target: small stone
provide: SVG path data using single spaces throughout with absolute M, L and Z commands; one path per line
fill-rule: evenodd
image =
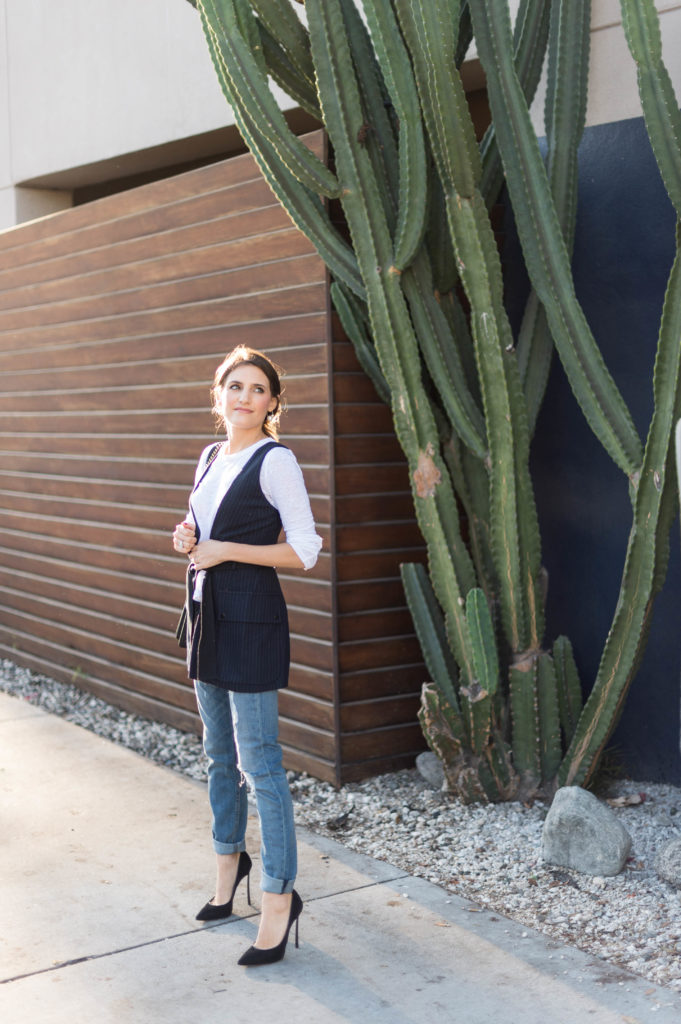
M 624 866 L 632 846 L 631 837 L 607 806 L 590 793 L 580 787 L 562 787 L 558 790 L 544 823 L 542 843 L 543 858 L 546 862 L 579 871 L 586 874 L 601 876 L 612 876 L 620 873 Z
M 444 783 L 444 772 L 442 764 L 438 757 L 433 752 L 427 751 L 419 754 L 416 758 L 416 765 L 417 769 L 421 775 L 429 784 L 433 789 L 441 789 Z
M 681 837 L 677 837 L 670 841 L 658 851 L 654 864 L 657 875 L 676 888 L 681 889 Z

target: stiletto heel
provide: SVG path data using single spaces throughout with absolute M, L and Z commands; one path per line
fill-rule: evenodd
M 256 966 L 274 963 L 284 958 L 288 938 L 291 927 L 295 922 L 295 946 L 299 949 L 298 932 L 298 920 L 303 908 L 303 902 L 296 890 L 293 890 L 289 918 L 283 939 L 277 946 L 263 949 L 252 946 L 238 959 L 238 964 L 244 966 Z
M 232 906 L 235 893 L 240 881 L 245 877 L 247 881 L 247 894 L 248 904 L 251 905 L 250 888 L 250 873 L 252 866 L 252 861 L 247 852 L 241 851 L 239 857 L 237 872 L 230 899 L 227 903 L 217 905 L 210 901 L 206 903 L 196 916 L 196 920 L 209 921 L 227 918 L 232 915 Z

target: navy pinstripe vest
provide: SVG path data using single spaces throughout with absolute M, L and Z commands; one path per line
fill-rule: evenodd
M 290 657 L 287 610 L 276 571 L 272 568 L 236 562 L 224 562 L 207 570 L 200 604 L 193 600 L 195 571 L 190 568 L 187 575 L 187 664 L 190 677 L 238 692 L 260 692 L 287 687 Z M 257 450 L 235 478 L 220 505 L 211 530 L 210 539 L 258 545 L 269 545 L 277 542 L 282 526 L 280 514 L 263 495 L 259 479 L 263 458 L 279 443 L 272 441 Z

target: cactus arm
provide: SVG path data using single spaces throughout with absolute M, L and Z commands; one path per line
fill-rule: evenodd
M 551 368 L 554 345 L 545 312 L 536 292 L 531 289 L 524 311 L 517 344 L 518 362 L 523 388 L 526 398 L 529 429 L 533 437 L 545 394 Z
M 545 118 L 547 141 L 547 167 L 549 182 L 561 230 L 568 253 L 572 253 L 576 218 L 578 174 L 578 149 L 585 124 L 589 61 L 591 0 L 553 0 L 550 21 L 548 73 Z M 533 434 L 548 380 L 554 346 L 545 313 L 533 289 L 529 298 L 518 339 L 518 359 L 527 401 L 530 430 Z
M 270 36 L 275 39 L 301 77 L 315 90 L 315 74 L 310 49 L 309 34 L 288 0 L 248 0 L 256 13 L 260 22 L 266 29 Z
M 536 793 L 543 784 L 553 779 L 561 759 L 559 707 L 556 692 L 556 671 L 551 656 L 544 652 L 532 651 L 510 668 L 510 692 L 513 740 L 512 744 L 514 765 L 521 778 L 521 796 L 527 798 Z
M 568 638 L 564 636 L 560 636 L 554 641 L 552 654 L 556 673 L 557 691 L 561 727 L 567 748 L 573 736 L 582 708 L 582 695 L 578 672 L 573 653 L 571 644 Z
M 484 695 L 493 696 L 497 690 L 499 674 L 499 664 L 493 623 L 486 596 L 480 588 L 473 588 L 466 597 L 466 615 L 472 639 L 473 658 L 478 686 Z
M 249 0 L 231 0 L 236 26 L 242 37 L 261 75 L 267 76 L 267 68 L 260 42 L 260 36 L 257 23 Z
M 526 791 L 531 792 L 537 788 L 541 777 L 541 760 L 539 742 L 539 700 L 537 692 L 537 656 L 535 652 L 512 665 L 509 671 L 509 685 L 512 728 L 512 745 L 514 766 L 520 777 L 522 786 Z
M 355 5 L 353 0 L 339 0 L 345 24 L 345 29 L 361 99 L 361 120 L 358 126 L 358 138 L 369 156 L 390 234 L 394 236 L 397 219 L 398 195 L 399 191 L 398 154 L 394 123 L 388 112 L 389 98 L 381 68 L 378 63 L 367 28 Z
M 467 386 L 464 370 L 459 356 L 458 347 L 453 341 L 449 323 L 433 293 L 432 276 L 427 255 L 421 252 L 413 265 L 403 276 L 402 281 L 404 292 L 409 304 L 424 360 L 440 396 L 442 404 L 458 434 L 471 451 L 481 458 L 485 458 L 487 451 L 484 419 Z
M 427 245 L 432 265 L 434 284 L 439 298 L 453 290 L 457 283 L 458 277 L 447 219 L 444 193 L 435 165 L 431 162 L 428 174 L 428 185 L 429 203 L 427 233 Z
M 400 567 L 404 590 L 430 678 L 443 694 L 455 713 L 460 714 L 459 702 L 456 690 L 458 683 L 458 671 L 448 644 L 442 612 L 438 604 L 426 571 L 422 565 L 413 563 L 404 563 Z
M 427 254 L 420 252 L 409 256 L 412 265 L 400 278 L 408 302 L 422 354 L 448 415 L 464 442 L 482 459 L 486 453 L 485 427 L 482 415 L 467 387 L 457 348 L 453 343 L 449 325 L 433 293 L 432 276 Z M 395 245 L 399 248 L 400 223 L 395 224 L 394 205 L 389 199 L 400 197 L 399 207 L 404 210 L 404 164 L 400 162 L 400 174 L 396 176 L 397 158 L 391 124 L 385 111 L 386 96 L 382 90 L 381 70 L 393 88 L 395 79 L 389 60 L 397 60 L 399 76 L 404 79 L 403 64 L 409 69 L 408 57 L 402 43 L 396 56 L 389 54 L 389 48 L 377 46 L 378 55 L 383 57 L 384 65 L 379 69 L 364 25 L 352 0 L 341 0 L 348 40 L 363 101 L 364 116 L 372 117 L 371 129 L 364 144 L 371 158 L 376 180 L 379 184 L 390 231 L 399 238 Z M 398 26 L 385 0 L 373 0 L 376 19 L 372 19 L 370 3 L 365 6 L 370 29 L 389 39 L 400 39 Z M 394 91 L 397 113 L 400 118 L 400 153 L 403 139 L 409 136 L 404 118 L 411 120 L 418 112 L 418 99 L 414 82 L 409 71 L 413 101 L 410 107 L 402 103 Z M 423 187 L 425 171 L 425 147 L 419 118 L 420 147 L 423 152 L 423 169 L 419 168 L 418 191 L 425 209 L 426 191 Z M 419 206 L 418 202 L 407 200 L 407 207 Z M 422 225 L 418 230 L 420 242 L 423 233 Z
M 489 524 L 489 480 L 483 463 L 462 446 L 457 437 L 452 432 L 448 438 L 444 429 L 441 430 L 443 453 L 457 497 L 461 504 L 467 519 L 470 536 L 470 547 L 478 579 L 489 601 L 494 603 L 497 590 L 496 581 L 496 571 L 491 551 L 491 542 Z
M 381 368 L 389 385 L 396 432 L 408 460 L 417 521 L 426 540 L 432 584 L 444 613 L 447 632 L 458 662 L 467 677 L 473 678 L 470 639 L 460 602 L 463 594 L 475 585 L 474 567 L 460 535 L 456 502 L 445 464 L 437 451 L 438 436 L 433 414 L 422 381 L 418 349 L 398 274 L 391 268 L 392 242 L 371 159 L 357 136 L 357 125 L 362 123 L 361 101 L 339 0 L 307 0 L 306 7 L 323 114 L 335 151 L 339 177 L 344 186 L 341 199 L 366 287 L 370 320 Z
M 673 428 L 681 413 L 681 255 L 677 240 L 677 253 L 671 272 L 663 309 L 654 376 L 654 411 L 648 435 L 641 475 L 635 497 L 633 522 L 630 534 L 619 598 L 593 689 L 585 705 L 572 741 L 559 770 L 558 779 L 560 785 L 582 784 L 587 781 L 616 723 L 643 647 L 653 599 L 664 575 L 668 536 L 672 508 L 674 483 L 671 454 L 671 439 Z
M 518 513 L 519 481 L 514 470 L 528 455 L 522 424 L 522 401 L 513 401 L 511 392 L 521 399 L 519 384 L 514 389 L 512 379 L 517 369 L 505 320 L 497 315 L 500 303 L 500 275 L 497 281 L 494 244 L 482 198 L 477 194 L 472 201 L 459 203 L 454 198 L 448 205 L 458 258 L 463 268 L 462 279 L 471 303 L 473 333 L 490 451 L 489 462 L 492 544 L 500 587 L 502 619 L 508 641 L 514 651 L 521 651 L 529 642 L 529 624 L 526 603 L 523 599 L 526 581 L 525 554 L 522 550 L 519 529 L 523 523 Z M 494 268 L 494 279 L 489 275 L 490 266 Z M 529 475 L 525 464 L 523 476 Z M 531 555 L 530 562 L 539 561 Z
M 475 359 L 474 347 L 471 336 L 469 323 L 461 302 L 456 292 L 452 289 L 445 295 L 435 295 L 449 325 L 452 336 L 456 339 L 460 357 L 467 383 L 477 405 L 481 406 L 480 392 Z
M 551 0 L 522 0 L 517 15 L 514 30 L 514 56 L 517 71 L 528 106 L 532 103 L 541 75 L 549 29 L 549 19 Z M 480 188 L 488 207 L 492 206 L 496 201 L 503 184 L 503 169 L 496 139 L 495 128 L 493 122 L 487 130 L 481 142 L 482 174 Z
M 304 144 L 290 129 L 283 114 L 270 90 L 266 75 L 241 32 L 234 0 L 199 0 L 199 6 L 206 22 L 210 25 L 216 46 L 222 53 L 224 71 L 231 83 L 232 105 L 240 108 L 271 146 L 277 150 L 283 163 L 297 179 L 314 193 L 331 198 L 339 196 L 339 185 L 335 176 Z
M 314 85 L 310 85 L 300 74 L 291 61 L 286 52 L 264 24 L 259 23 L 260 41 L 268 70 L 270 74 L 281 88 L 303 109 L 317 119 L 322 118 Z
M 248 116 L 233 100 L 231 84 L 226 74 L 223 59 L 210 26 L 205 18 L 203 10 L 199 9 L 210 55 L 227 102 L 232 106 L 239 130 L 254 156 L 271 189 L 295 224 L 311 241 L 334 276 L 345 283 L 360 298 L 364 297 L 365 292 L 354 252 L 332 225 L 327 212 L 319 198 L 301 185 L 290 173 L 281 161 L 277 152 L 260 134 Z
M 371 380 L 380 398 L 390 406 L 390 391 L 380 367 L 373 342 L 367 329 L 366 319 L 360 307 L 360 303 L 350 290 L 338 282 L 333 282 L 330 288 L 333 304 L 338 314 L 345 332 L 352 342 L 360 364 Z
M 462 84 L 455 66 L 455 34 L 453 26 L 457 17 L 458 3 L 448 0 L 432 0 L 424 5 L 418 0 L 392 0 L 406 44 L 412 59 L 421 101 L 421 107 L 434 157 L 446 191 L 452 186 L 459 195 L 471 196 L 474 191 L 480 175 L 480 161 L 478 148 Z
M 522 394 L 518 380 L 511 333 L 503 305 L 503 289 L 497 248 L 485 205 L 475 185 L 480 176 L 479 153 L 459 76 L 450 61 L 453 43 L 444 24 L 447 5 L 443 0 L 417 8 L 414 0 L 396 0 L 396 9 L 416 72 L 430 142 L 444 190 L 449 224 L 461 280 L 471 306 L 471 322 L 489 446 L 492 542 L 500 589 L 502 620 L 509 644 L 515 652 L 524 649 L 540 621 L 534 592 L 539 566 L 539 543 L 534 512 L 527 518 L 518 511 L 528 501 L 533 505 L 528 467 L 529 445 Z M 431 72 L 432 68 L 440 69 L 439 76 Z M 456 166 L 451 165 L 456 153 Z
M 511 30 L 507 7 L 503 0 L 471 0 L 471 9 L 479 54 L 487 75 L 488 93 L 497 131 L 498 140 L 522 246 L 531 280 L 546 311 L 554 341 L 574 393 L 592 429 L 618 466 L 631 477 L 639 469 L 641 461 L 641 444 L 625 403 L 606 367 L 575 295 L 568 254 L 561 233 L 545 171 L 525 100 L 513 64 Z
M 427 191 L 424 186 L 427 176 L 426 151 L 418 95 L 406 49 L 401 37 L 390 0 L 365 0 L 363 6 L 384 79 L 399 122 L 399 174 L 400 188 L 398 216 L 394 248 L 394 265 L 400 270 L 405 269 L 412 261 L 422 241 L 426 225 Z
M 559 706 L 557 695 L 557 676 L 553 660 L 548 653 L 542 653 L 537 662 L 537 689 L 538 705 L 541 778 L 543 783 L 554 778 L 562 757 Z
M 678 216 L 681 217 L 681 115 L 669 75 L 663 61 L 659 17 L 652 0 L 621 0 L 621 8 L 625 33 L 630 51 L 636 63 L 639 91 L 645 120 L 654 153 L 666 188 Z

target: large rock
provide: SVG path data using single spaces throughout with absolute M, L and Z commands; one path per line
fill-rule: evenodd
M 655 859 L 654 867 L 657 873 L 660 877 L 675 887 L 681 889 L 681 836 L 671 840 L 663 847 L 659 851 Z
M 419 754 L 416 758 L 416 767 L 421 775 L 429 784 L 432 788 L 437 790 L 442 789 L 444 782 L 444 770 L 440 760 L 433 752 L 427 751 Z
M 544 824 L 542 846 L 543 858 L 546 862 L 597 876 L 610 876 L 618 874 L 624 866 L 631 850 L 632 841 L 629 834 L 616 818 L 611 810 L 590 793 L 580 787 L 561 787 L 557 792 Z

